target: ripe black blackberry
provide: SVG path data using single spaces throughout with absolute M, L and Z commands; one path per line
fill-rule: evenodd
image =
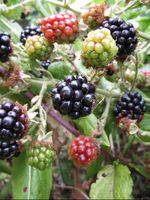
M 21 33 L 20 40 L 23 45 L 25 45 L 26 41 L 26 39 L 29 37 L 27 36 L 32 36 L 36 35 L 43 36 L 43 33 L 41 31 L 40 26 L 28 26 L 24 28 L 24 29 Z
M 134 27 L 131 23 L 127 23 L 122 19 L 118 17 L 114 17 L 116 18 L 110 18 L 106 20 L 105 19 L 100 27 L 100 28 L 104 28 L 102 27 L 108 28 L 111 32 L 111 34 L 114 40 L 116 40 L 116 43 L 118 47 L 118 59 L 124 59 L 134 51 L 136 47 L 138 40 L 136 36 L 136 31 Z
M 19 146 L 17 142 L 15 141 L 9 141 L 11 142 L 7 141 L 0 141 L 0 159 L 6 159 L 10 158 L 14 156 L 18 156 L 20 152 L 19 151 Z
M 9 56 L 12 52 L 11 43 L 10 39 L 11 41 L 11 37 L 8 33 L 4 32 L 0 32 L 0 61 L 2 62 L 6 62 L 9 58 Z
M 143 117 L 144 113 L 146 110 L 145 101 L 141 95 L 137 92 L 130 92 L 126 94 L 125 94 L 121 97 L 118 100 L 116 105 L 114 109 L 114 113 L 117 119 L 123 118 L 126 117 L 130 119 L 137 120 L 137 121 L 141 121 Z
M 85 116 L 91 114 L 92 110 L 92 107 L 95 101 L 95 86 L 87 81 L 86 77 L 85 77 L 81 75 L 73 76 L 74 75 L 69 75 L 62 81 L 60 81 L 52 91 L 52 96 L 54 108 L 59 111 L 62 115 L 67 115 L 74 119 Z
M 51 61 L 50 60 L 46 60 L 42 62 L 41 66 L 42 66 L 46 71 L 51 63 Z
M 0 140 L 3 141 L 9 141 L 16 140 L 22 138 L 25 133 L 27 129 L 28 123 L 28 119 L 27 114 L 24 113 L 24 112 L 19 105 L 15 105 L 17 104 L 10 102 L 6 101 L 0 104 Z

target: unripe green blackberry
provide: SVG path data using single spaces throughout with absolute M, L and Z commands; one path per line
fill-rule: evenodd
M 54 159 L 56 154 L 54 150 L 49 146 L 49 144 L 43 141 L 39 141 L 34 143 L 33 144 L 29 150 L 28 153 L 29 160 L 28 161 L 30 166 L 34 167 L 40 170 L 43 170 L 51 166 L 52 163 Z
M 138 86 L 142 86 L 146 84 L 146 78 L 143 72 L 142 71 L 138 71 L 138 73 L 136 79 L 136 85 Z M 133 71 L 129 69 L 128 68 L 125 72 L 124 76 L 125 80 L 131 83 L 133 83 L 135 79 L 135 71 Z
M 49 57 L 53 49 L 53 45 L 47 42 L 46 38 L 36 35 L 33 36 L 29 37 L 28 37 L 26 41 L 25 47 L 28 55 L 32 58 L 35 59 L 44 60 Z
M 116 55 L 118 50 L 115 40 L 112 37 L 109 30 L 105 28 L 104 28 L 89 32 L 87 37 L 82 44 L 82 60 L 85 65 L 90 67 L 97 68 L 104 67 L 108 64 L 112 62 L 112 61 Z

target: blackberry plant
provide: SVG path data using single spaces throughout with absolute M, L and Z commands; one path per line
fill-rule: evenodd
M 94 0 L 88 1 L 70 0 L 35 0 L 14 1 L 8 0 L 0 5 L 0 199 L 106 199 L 149 199 L 150 179 L 150 96 L 149 92 L 150 86 L 150 61 L 149 57 L 150 43 L 150 26 L 148 0 L 121 1 L 115 0 L 99 2 Z

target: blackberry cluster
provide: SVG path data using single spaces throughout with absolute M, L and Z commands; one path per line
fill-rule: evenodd
M 54 108 L 59 111 L 62 115 L 67 115 L 74 119 L 78 119 L 77 118 L 89 115 L 92 111 L 92 107 L 95 101 L 95 86 L 87 81 L 86 77 L 85 77 L 81 75 L 73 76 L 74 75 L 69 75 L 62 81 L 60 81 L 52 91 L 52 97 Z
M 43 32 L 42 34 L 40 26 L 29 26 L 25 27 L 23 31 L 21 33 L 20 40 L 23 45 L 25 45 L 26 41 L 29 36 L 40 35 L 38 36 L 43 36 Z
M 79 30 L 79 24 L 77 18 L 73 12 L 62 12 L 60 13 L 49 17 L 42 20 L 41 23 L 41 29 L 44 34 L 45 38 L 51 43 L 57 42 L 58 43 L 69 43 L 73 42 L 76 38 L 78 34 Z
M 42 62 L 41 66 L 42 66 L 46 71 L 51 63 L 51 61 L 50 60 L 46 60 Z
M 134 27 L 131 23 L 127 23 L 122 19 L 118 17 L 114 17 L 116 18 L 110 18 L 106 20 L 105 19 L 100 27 L 100 28 L 104 28 L 102 27 L 108 28 L 111 32 L 111 34 L 114 39 L 115 40 L 118 47 L 118 58 L 123 59 L 124 59 L 134 51 L 137 45 L 138 40 L 136 36 L 136 31 Z
M 17 140 L 22 138 L 25 133 L 27 129 L 27 123 L 28 119 L 27 116 L 22 110 L 20 106 L 16 104 L 11 102 L 6 101 L 0 104 L 0 159 L 9 158 L 16 154 L 18 151 L 18 144 Z
M 144 113 L 146 110 L 145 101 L 141 95 L 137 92 L 130 92 L 126 94 L 125 94 L 121 97 L 118 100 L 116 105 L 114 109 L 114 113 L 115 115 L 118 119 L 126 117 L 130 119 L 137 120 L 137 121 L 141 121 L 143 117 Z
M 8 33 L 4 32 L 5 33 L 0 32 L 0 61 L 2 62 L 6 62 L 8 60 L 9 56 L 12 52 L 11 43 L 10 38 L 11 40 L 11 37 Z
M 36 168 L 40 170 L 43 170 L 51 166 L 52 163 L 55 157 L 56 153 L 49 145 L 49 144 L 43 141 L 38 141 L 34 143 L 31 147 L 28 153 L 29 159 L 28 161 L 31 166 Z
M 76 166 L 81 167 L 87 167 L 89 165 L 98 158 L 99 153 L 99 149 L 96 143 L 94 138 L 85 136 L 80 136 L 76 138 L 75 138 L 71 145 L 70 144 L 69 153 L 71 158 Z

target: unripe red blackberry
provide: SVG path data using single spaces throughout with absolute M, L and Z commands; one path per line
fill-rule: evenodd
M 0 140 L 2 141 L 6 141 L 17 140 L 23 137 L 27 130 L 28 126 L 28 117 L 26 112 L 22 106 L 16 103 L 14 103 L 7 101 L 5 101 L 0 104 Z
M 79 26 L 78 21 L 74 13 L 72 12 L 62 12 L 60 13 L 49 17 L 42 20 L 41 23 L 41 29 L 45 36 L 47 40 L 51 43 L 57 42 L 58 43 L 69 43 L 73 42 L 76 38 L 78 34 L 79 30 Z
M 82 17 L 84 23 L 90 27 L 91 29 L 95 29 L 99 27 L 99 25 L 103 22 L 105 18 L 104 13 L 105 15 L 105 10 L 107 9 L 107 5 L 105 4 L 91 4 L 88 10 L 82 13 L 81 17 Z
M 117 53 L 118 49 L 116 45 L 115 41 L 112 37 L 109 30 L 105 28 L 104 28 L 89 32 L 87 38 L 83 41 L 82 46 L 82 60 L 84 64 L 88 67 L 99 68 L 104 67 L 112 61 Z
M 5 62 L 8 61 L 9 57 L 9 56 L 12 52 L 11 42 L 11 38 L 10 34 L 9 34 L 5 32 L 4 33 L 0 32 L 0 60 L 1 62 Z
M 92 111 L 92 107 L 95 101 L 95 86 L 87 81 L 86 77 L 85 77 L 81 75 L 73 76 L 74 75 L 69 75 L 62 81 L 60 81 L 52 91 L 52 95 L 53 105 L 55 109 L 59 111 L 62 115 L 67 115 L 72 118 L 75 119 L 91 114 Z
M 51 61 L 50 60 L 46 60 L 42 62 L 41 66 L 42 66 L 46 71 L 51 63 Z
M 51 166 L 52 162 L 53 162 L 56 155 L 56 153 L 49 145 L 49 144 L 43 141 L 38 141 L 34 143 L 29 150 L 28 153 L 29 161 L 28 159 L 29 165 L 31 165 L 33 167 L 37 168 L 41 170 L 43 170 Z
M 20 40 L 23 45 L 25 45 L 26 41 L 29 36 L 40 35 L 38 36 L 43 36 L 43 32 L 42 34 L 40 26 L 29 26 L 25 27 L 23 31 L 21 33 Z
M 42 60 L 44 60 L 49 57 L 53 49 L 53 45 L 48 43 L 48 40 L 47 42 L 46 38 L 36 35 L 35 36 L 29 37 L 27 38 L 25 46 L 27 53 L 28 54 L 30 58 Z
M 130 119 L 137 120 L 137 121 L 141 121 L 143 117 L 144 113 L 146 110 L 145 101 L 141 95 L 137 92 L 130 92 L 125 94 L 119 98 L 116 105 L 114 109 L 114 113 L 117 119 L 120 119 L 126 117 Z
M 84 136 L 80 136 L 76 138 L 75 138 L 71 145 L 70 145 L 69 149 L 69 153 L 70 157 L 73 161 L 76 166 L 82 167 L 86 167 L 92 163 L 93 161 L 97 160 L 99 154 L 99 150 L 97 145 L 95 139 L 90 137 Z
M 19 146 L 17 142 L 15 141 L 9 141 L 11 142 L 7 141 L 0 141 L 0 159 L 6 159 L 10 158 L 14 156 L 18 156 L 20 152 L 19 151 Z
M 118 47 L 118 59 L 124 59 L 134 51 L 137 45 L 138 40 L 136 35 L 136 31 L 134 27 L 131 23 L 127 23 L 122 19 L 118 17 L 114 17 L 116 18 L 110 18 L 106 20 L 104 20 L 100 27 L 101 28 L 106 28 L 110 30 L 112 36 L 116 42 Z

